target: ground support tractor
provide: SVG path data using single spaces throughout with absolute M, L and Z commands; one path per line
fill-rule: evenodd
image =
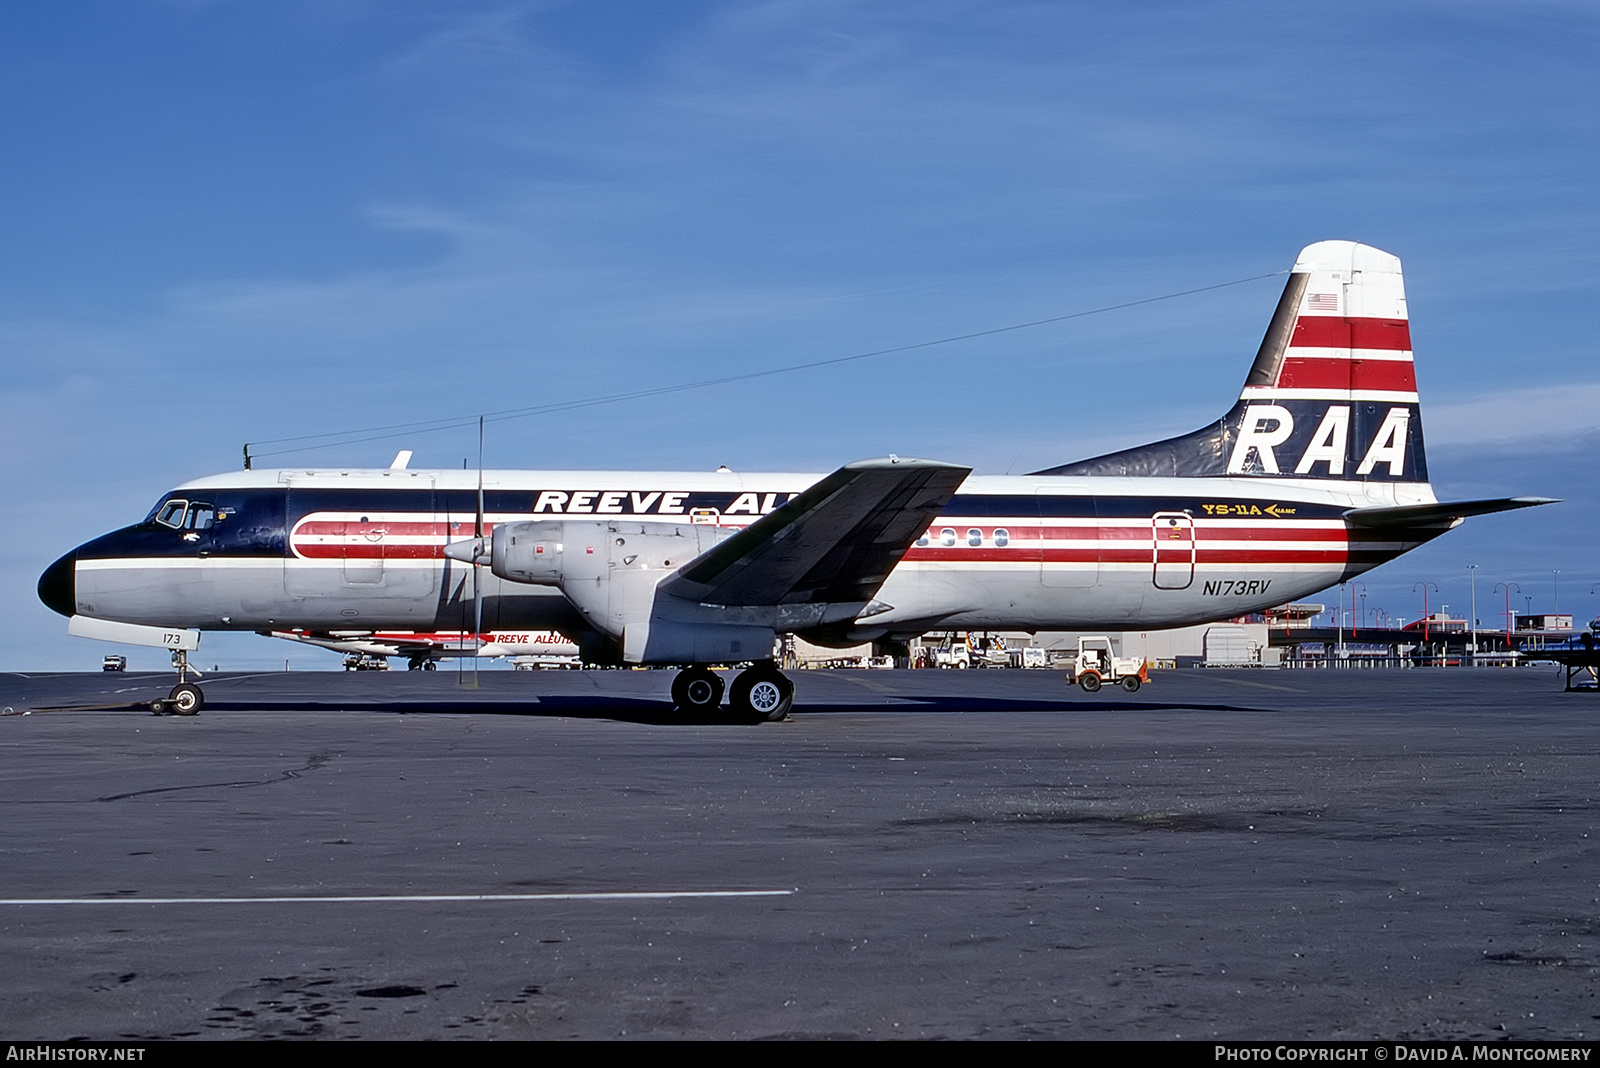
M 1079 638 L 1077 655 L 1069 670 L 1068 681 L 1079 685 L 1085 692 L 1094 693 L 1107 684 L 1119 685 L 1128 692 L 1134 692 L 1149 680 L 1145 658 L 1115 656 L 1109 636 L 1084 636 Z

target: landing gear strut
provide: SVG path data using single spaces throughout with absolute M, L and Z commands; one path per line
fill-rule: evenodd
M 188 666 L 186 650 L 180 649 L 172 652 L 172 662 L 178 674 L 178 682 L 166 699 L 152 701 L 149 706 L 154 714 L 170 713 L 175 715 L 190 716 L 197 714 L 204 706 L 204 695 L 199 686 L 188 681 L 188 674 L 201 675 L 198 671 Z

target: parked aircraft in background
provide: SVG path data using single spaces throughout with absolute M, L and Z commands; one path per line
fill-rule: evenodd
M 44 571 L 38 594 L 80 634 L 172 646 L 181 658 L 203 629 L 285 631 L 554 629 L 577 640 L 586 661 L 681 666 L 671 689 L 676 707 L 700 717 L 720 706 L 724 687 L 712 664 L 751 663 L 734 681 L 729 701 L 737 719 L 779 718 L 791 707 L 792 685 L 773 663 L 775 639 L 787 631 L 819 644 L 895 647 L 928 630 L 1153 629 L 1226 619 L 1296 599 L 1366 571 L 1449 530 L 1467 516 L 1545 503 L 1542 497 L 1439 503 L 1428 481 L 1400 262 L 1390 254 L 1348 241 L 1311 244 L 1297 259 L 1237 403 L 1213 424 L 1187 435 L 1017 477 L 973 476 L 964 465 L 892 456 L 848 464 L 829 475 L 793 474 L 405 470 L 250 470 L 198 479 L 167 493 L 144 520 L 79 546 Z M 203 699 L 181 674 L 171 706 L 192 713 Z
M 487 658 L 507 658 L 516 666 L 580 666 L 579 646 L 557 631 L 504 631 L 474 634 L 465 631 L 449 632 L 336 630 L 323 632 L 299 630 L 269 631 L 270 636 L 345 653 L 347 668 L 387 667 L 387 657 L 405 658 L 410 670 L 434 670 L 439 660 Z

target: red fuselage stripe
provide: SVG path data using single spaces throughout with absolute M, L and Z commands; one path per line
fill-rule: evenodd
M 1180 537 L 1156 540 L 1151 524 L 1027 527 L 1016 523 L 1006 527 L 963 528 L 956 545 L 913 546 L 906 555 L 907 560 L 982 561 L 1015 562 L 1038 559 L 1042 547 L 1065 542 L 1090 543 L 1072 549 L 1044 548 L 1047 559 L 1060 552 L 1073 553 L 1072 559 L 1092 559 L 1097 551 L 1106 559 L 1122 559 L 1125 552 L 1149 556 L 1153 546 L 1187 555 L 1196 543 L 1202 560 L 1223 560 L 1218 554 L 1265 554 L 1272 560 L 1287 559 L 1286 552 L 1305 543 L 1324 543 L 1331 550 L 1340 551 L 1351 535 L 1344 527 L 1302 526 L 1291 521 L 1250 526 L 1207 526 L 1203 520 L 1193 528 L 1183 528 Z M 443 558 L 442 543 L 399 542 L 384 536 L 373 538 L 366 534 L 321 534 L 330 540 L 312 540 L 304 536 L 308 523 L 296 530 L 294 549 L 302 558 L 320 560 L 375 561 L 383 559 L 436 560 Z M 979 529 L 983 545 L 969 545 L 965 533 L 967 529 Z M 996 529 L 1008 530 L 1009 545 L 993 545 Z M 443 533 L 436 524 L 413 523 L 412 528 L 431 528 L 435 538 Z M 1250 543 L 1248 548 L 1220 549 L 1218 543 Z M 424 530 L 413 530 L 410 537 L 425 536 Z
M 1019 552 L 1008 549 L 989 549 L 965 547 L 911 549 L 905 556 L 906 561 L 951 563 L 998 562 L 1023 566 L 1036 563 L 1133 563 L 1152 564 L 1155 546 L 1148 542 L 1140 547 L 1087 546 L 1080 548 L 1032 548 Z M 1190 549 L 1162 546 L 1160 556 L 1162 563 L 1187 563 L 1192 557 L 1199 564 L 1242 564 L 1272 566 L 1287 563 L 1322 563 L 1342 565 L 1347 557 L 1346 547 L 1319 549 L 1294 548 L 1278 551 L 1260 547 L 1224 550 L 1199 548 L 1197 552 Z

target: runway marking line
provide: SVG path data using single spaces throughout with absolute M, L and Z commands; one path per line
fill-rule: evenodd
M 168 898 L 146 898 L 134 896 L 87 898 L 0 899 L 0 906 L 142 904 L 163 905 L 208 904 L 345 903 L 384 903 L 562 901 L 656 900 L 722 898 L 744 898 L 790 896 L 798 891 L 792 889 L 775 890 L 727 890 L 639 892 L 586 892 L 526 894 L 389 895 Z

